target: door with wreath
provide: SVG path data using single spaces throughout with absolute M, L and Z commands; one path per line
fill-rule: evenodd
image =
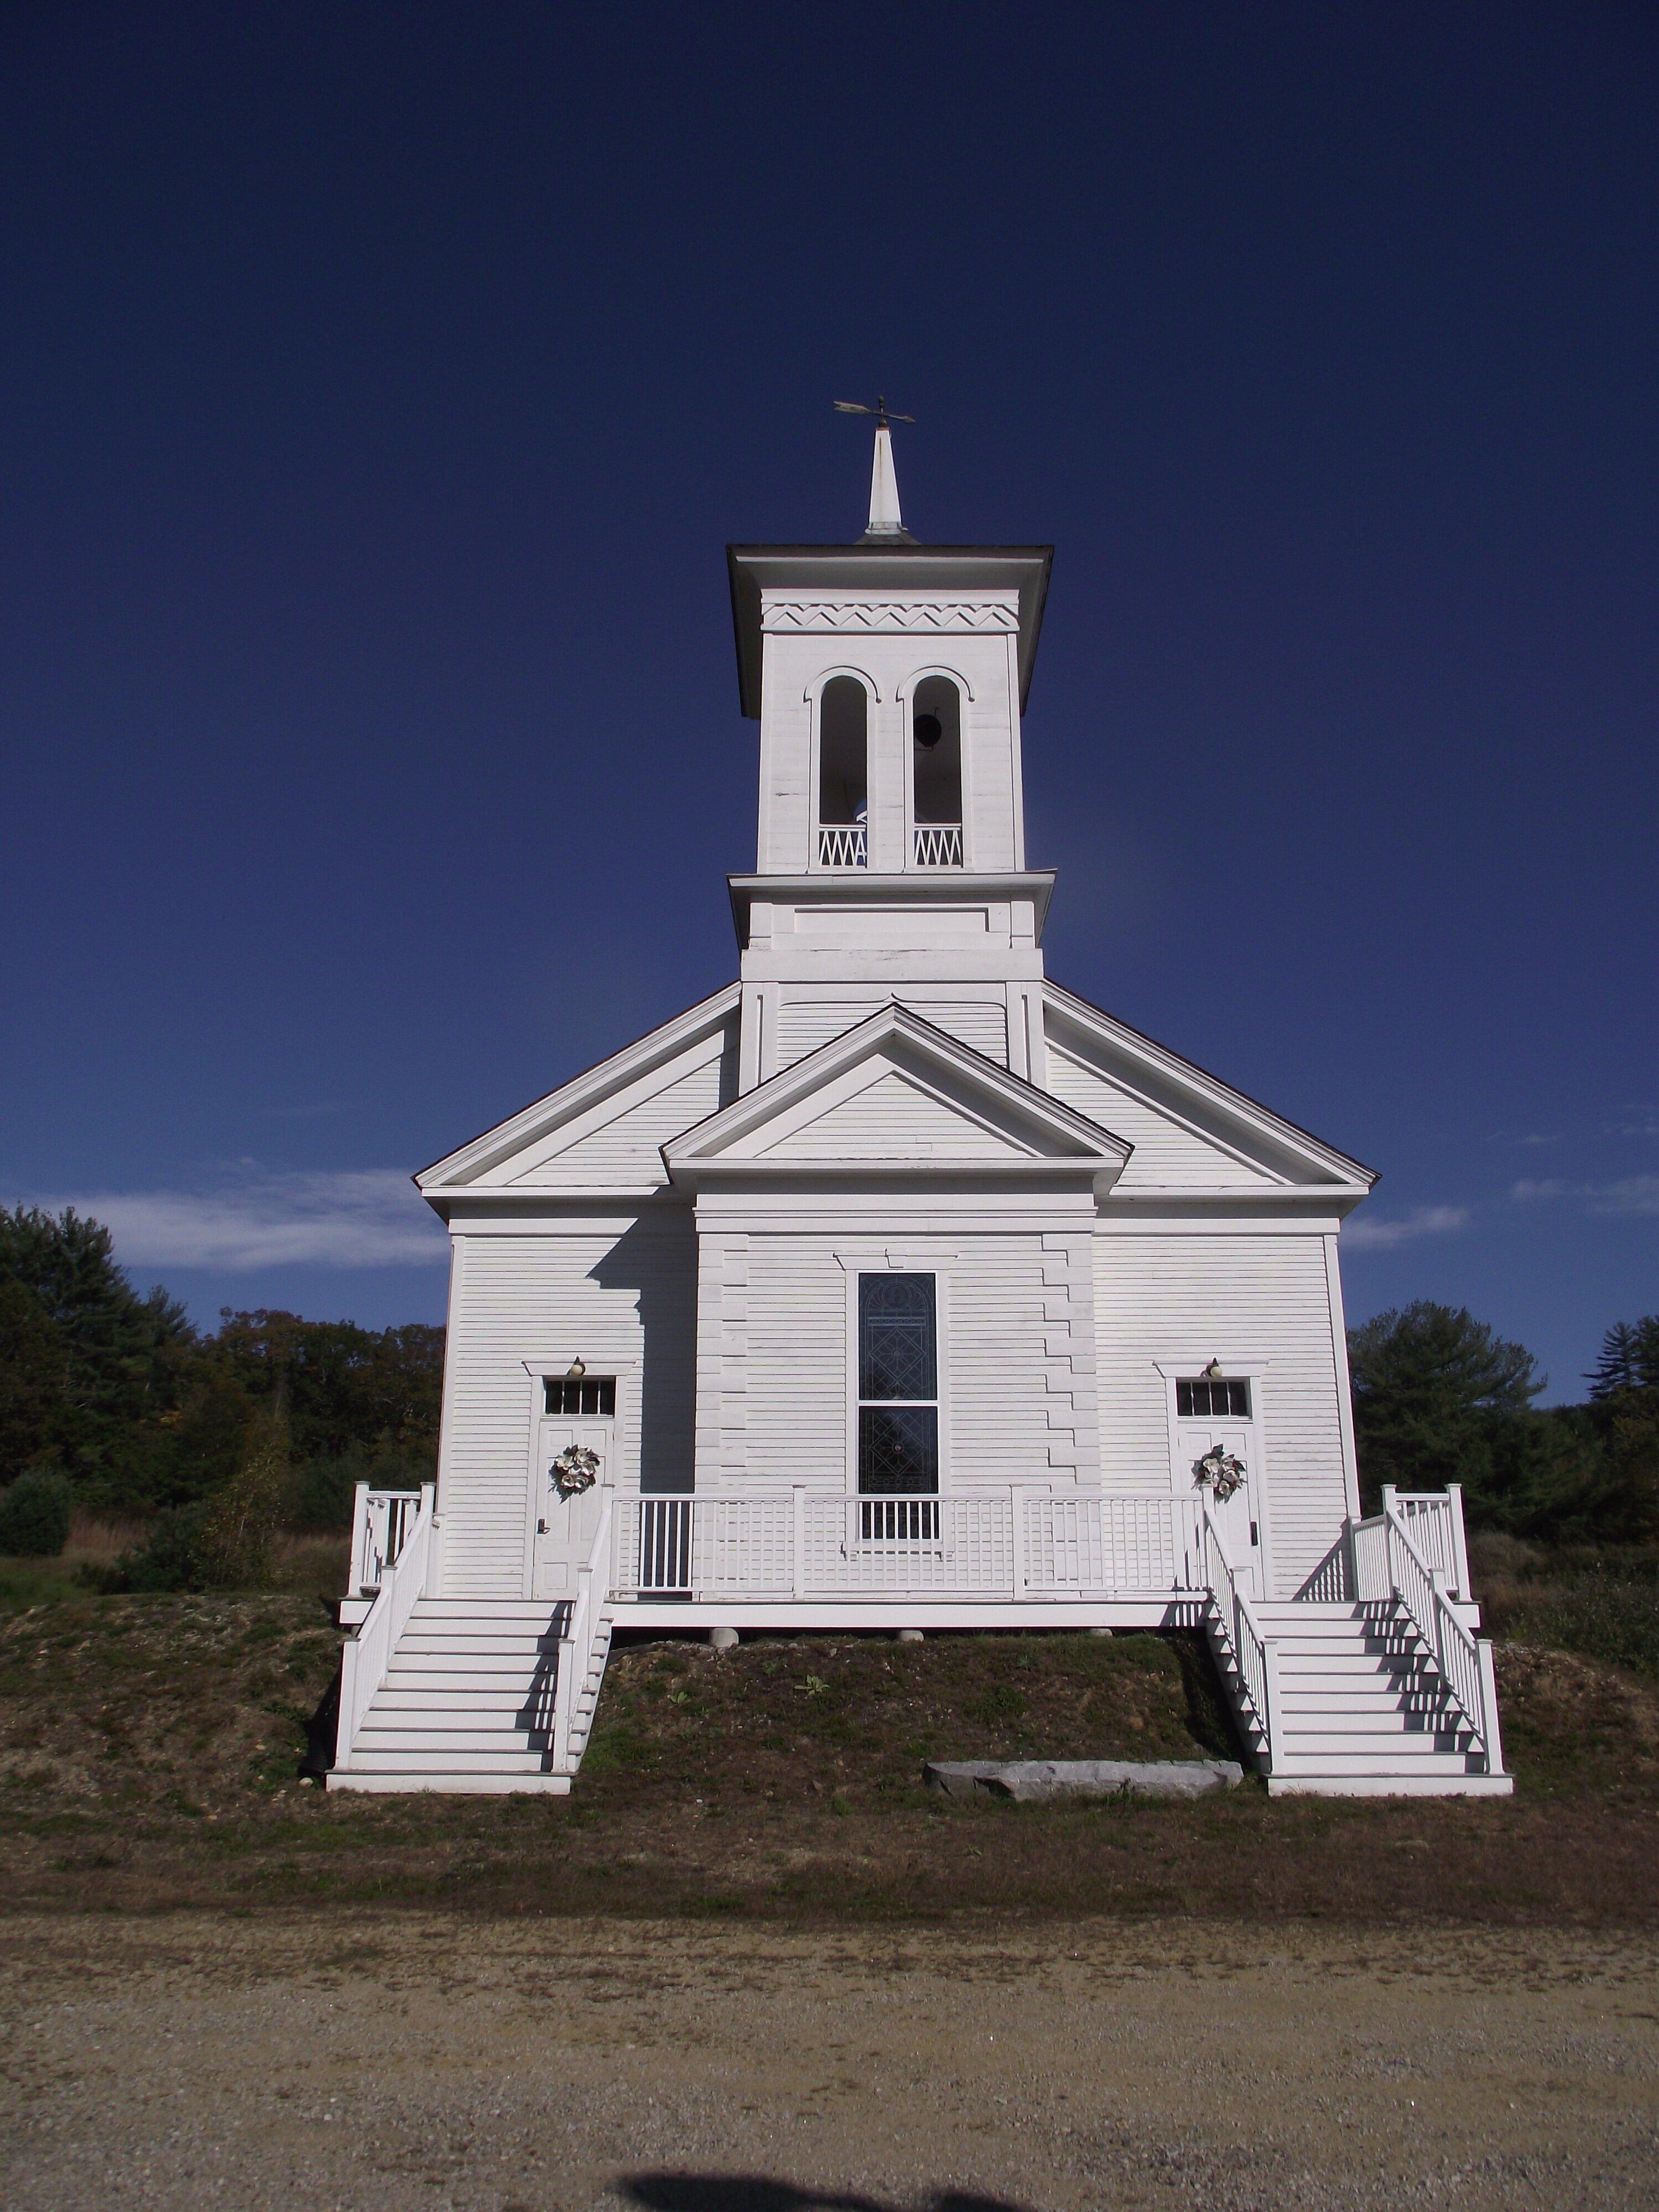
M 574 1596 L 578 1568 L 588 1562 L 597 1532 L 605 1486 L 614 1481 L 615 1378 L 585 1376 L 574 1382 L 562 1377 L 545 1384 L 545 1409 L 538 1427 L 532 1542 L 532 1596 L 556 1601 Z
M 1266 1582 L 1259 1508 L 1259 1449 L 1257 1410 L 1252 1378 L 1200 1376 L 1180 1379 L 1176 1382 L 1175 1466 L 1178 1488 L 1206 1493 L 1243 1594 L 1254 1601 L 1265 1595 Z

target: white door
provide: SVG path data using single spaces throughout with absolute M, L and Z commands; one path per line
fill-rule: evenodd
M 537 1599 L 561 1600 L 574 1596 L 577 1569 L 589 1560 L 599 1520 L 604 1488 L 613 1481 L 614 1419 L 602 1417 L 584 1419 L 550 1418 L 540 1421 L 537 1473 L 538 1492 L 532 1547 L 532 1595 Z M 595 1453 L 600 1466 L 592 1487 L 570 1498 L 561 1498 L 554 1476 L 554 1464 L 562 1452 L 574 1444 Z
M 1242 1462 L 1246 1471 L 1244 1482 L 1224 1500 L 1218 1501 L 1212 1490 L 1208 1492 L 1212 1513 L 1220 1530 L 1243 1592 L 1254 1601 L 1262 1595 L 1265 1583 L 1260 1540 L 1256 1439 L 1254 1422 L 1230 1417 L 1186 1417 L 1176 1420 L 1176 1468 L 1182 1486 L 1199 1490 L 1197 1469 L 1200 1462 L 1216 1447 Z

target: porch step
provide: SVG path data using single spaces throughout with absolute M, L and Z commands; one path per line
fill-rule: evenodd
M 1278 1777 L 1315 1772 L 1381 1777 L 1389 1775 L 1459 1776 L 1480 1770 L 1479 1755 L 1463 1752 L 1428 1750 L 1401 1763 L 1394 1758 L 1381 1759 L 1375 1750 L 1358 1750 L 1340 1744 L 1329 1750 L 1315 1746 L 1288 1751 L 1275 1758 L 1272 1772 Z
M 452 1685 L 456 1682 L 464 1686 L 465 1710 L 471 1714 L 518 1713 L 543 1696 L 539 1687 L 533 1687 L 527 1695 L 521 1685 L 505 1679 L 490 1686 L 480 1686 L 476 1677 L 459 1676 L 439 1688 L 405 1686 L 405 1676 L 391 1676 L 374 1702 L 374 1715 L 410 1713 L 443 1713 L 457 1709 L 460 1694 Z
M 435 1747 L 401 1745 L 362 1750 L 353 1747 L 353 1771 L 373 1771 L 438 1772 L 454 1771 L 535 1774 L 544 1771 L 541 1753 L 529 1749 L 507 1749 L 493 1745 L 480 1747 L 460 1744 Z
M 446 1633 L 413 1620 L 398 1645 L 397 1656 L 426 1654 L 441 1655 L 459 1659 L 470 1657 L 518 1660 L 556 1650 L 559 1638 L 550 1629 L 539 1635 L 530 1633 Z
M 363 1726 L 353 1750 L 353 1758 L 377 1753 L 401 1759 L 415 1755 L 441 1755 L 484 1753 L 510 1759 L 524 1758 L 538 1768 L 544 1762 L 542 1744 L 532 1732 L 520 1728 L 483 1729 L 473 1727 L 445 1727 L 435 1725 L 429 1719 L 418 1729 Z
M 1280 1698 L 1281 1734 L 1286 1745 L 1296 1745 L 1305 1734 L 1332 1731 L 1394 1735 L 1421 1734 L 1425 1729 L 1466 1728 L 1467 1724 L 1452 1719 L 1443 1705 L 1404 1708 L 1396 1701 L 1376 1699 L 1353 1704 L 1336 1698 L 1310 1708 L 1306 1703 L 1294 1704 Z

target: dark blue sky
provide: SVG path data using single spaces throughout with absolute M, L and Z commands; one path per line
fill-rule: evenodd
M 442 1250 L 402 1177 L 734 973 L 724 872 L 753 864 L 755 728 L 738 715 L 721 547 L 727 539 L 848 539 L 863 526 L 868 441 L 829 402 L 882 391 L 920 420 L 899 448 L 907 521 L 925 539 L 1055 542 L 1054 580 L 1025 735 L 1030 859 L 1061 870 L 1047 951 L 1054 975 L 1383 1171 L 1346 1262 L 1352 1314 L 1421 1294 L 1468 1304 L 1537 1352 L 1568 1397 L 1608 1322 L 1659 1307 L 1659 1109 L 1654 963 L 1659 20 L 1646 5 L 664 7 L 11 5 L 1 21 L 0 743 L 5 758 L 0 1196 L 91 1205 L 142 1282 L 165 1279 L 198 1313 L 265 1302 L 375 1322 L 441 1315 Z

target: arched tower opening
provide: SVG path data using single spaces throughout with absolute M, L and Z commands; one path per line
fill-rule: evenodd
M 868 702 L 865 687 L 856 678 L 843 675 L 832 678 L 823 687 L 819 707 L 818 863 L 829 866 L 862 866 L 867 865 Z
M 950 678 L 936 675 L 926 678 L 915 687 L 911 710 L 914 822 L 913 855 L 917 866 L 962 866 L 963 859 L 962 836 L 963 808 L 960 691 Z

